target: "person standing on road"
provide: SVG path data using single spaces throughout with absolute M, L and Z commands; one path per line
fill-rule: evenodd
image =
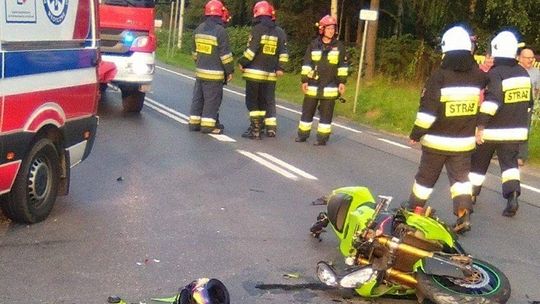
M 458 217 L 453 229 L 459 233 L 463 233 L 471 229 L 470 216 L 473 208 L 472 201 L 472 186 L 468 178 L 471 165 L 471 155 L 475 148 L 475 129 L 481 90 L 487 85 L 487 75 L 479 69 L 472 54 L 472 45 L 470 34 L 461 26 L 454 26 L 444 33 L 442 39 L 442 51 L 444 55 L 441 66 L 430 76 L 422 92 L 419 108 L 410 137 L 410 145 L 421 142 L 422 148 L 422 154 L 420 163 L 411 192 L 407 207 L 412 210 L 418 207 L 423 207 L 429 198 L 444 166 L 446 167 L 451 185 L 450 189 L 454 214 Z
M 243 73 L 243 77 L 246 81 L 246 106 L 249 112 L 250 125 L 246 132 L 242 134 L 242 137 L 253 139 L 261 139 L 261 132 L 264 126 L 267 137 L 275 137 L 277 129 L 276 106 L 275 93 L 277 77 L 283 75 L 283 64 L 287 63 L 289 58 L 287 47 L 287 40 L 286 35 L 282 28 L 276 25 L 275 20 L 275 11 L 272 5 L 266 1 L 258 1 L 253 8 L 254 25 L 252 28 L 247 48 L 238 62 Z
M 348 74 L 348 65 L 346 51 L 343 44 L 337 40 L 336 35 L 337 20 L 333 17 L 326 15 L 318 23 L 318 29 L 319 37 L 313 40 L 308 47 L 305 55 L 301 73 L 302 89 L 304 96 L 301 118 L 299 124 L 296 142 L 305 142 L 310 135 L 312 126 L 313 118 L 318 107 L 320 115 L 320 120 L 317 129 L 317 139 L 314 144 L 318 146 L 326 145 L 331 133 L 331 126 L 336 99 L 345 92 L 345 85 Z
M 518 209 L 518 197 L 521 191 L 520 186 L 520 173 L 517 161 L 517 157 L 519 149 L 519 144 L 527 140 L 528 134 L 527 112 L 533 107 L 532 100 L 531 80 L 526 70 L 520 66 L 516 60 L 516 54 L 518 46 L 518 41 L 514 33 L 507 31 L 501 31 L 491 42 L 492 54 L 495 58 L 495 62 L 488 74 L 489 82 L 485 99 L 480 108 L 480 112 L 477 124 L 476 139 L 478 146 L 472 157 L 472 167 L 469 176 L 470 180 L 473 185 L 473 196 L 475 201 L 481 190 L 489 164 L 495 151 L 497 154 L 502 176 L 502 188 L 503 196 L 508 202 L 503 212 L 503 216 L 511 217 L 515 215 Z
M 234 70 L 233 57 L 229 47 L 229 39 L 224 26 L 229 17 L 228 11 L 220 0 L 209 0 L 205 6 L 205 21 L 198 26 L 194 32 L 194 49 L 193 54 L 196 64 L 196 80 L 194 88 L 189 120 L 189 129 L 192 131 L 200 131 L 204 133 L 221 134 L 223 131 L 223 127 L 217 123 L 219 110 L 223 95 L 223 85 L 232 79 L 232 74 Z
M 534 53 L 532 49 L 528 48 L 523 48 L 519 54 L 518 59 L 519 64 L 527 71 L 531 79 L 533 94 L 533 100 L 538 100 L 539 96 L 540 84 L 540 69 L 533 67 L 535 59 Z M 528 141 L 523 142 L 519 147 L 518 162 L 518 166 L 523 166 L 528 157 Z M 534 107 L 531 107 L 528 116 L 529 130 L 530 128 L 532 115 L 533 113 Z

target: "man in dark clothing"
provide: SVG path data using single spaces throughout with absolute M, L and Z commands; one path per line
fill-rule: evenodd
M 507 205 L 503 212 L 503 216 L 513 217 L 518 209 L 518 197 L 520 193 L 520 173 L 517 159 L 519 150 L 519 144 L 527 140 L 528 134 L 528 118 L 527 114 L 533 106 L 531 81 L 527 72 L 515 59 L 518 46 L 517 37 L 511 31 L 502 31 L 491 42 L 492 54 L 495 58 L 494 65 L 489 72 L 489 83 L 485 99 L 481 106 L 477 126 L 476 140 L 478 147 L 472 157 L 472 168 L 469 177 L 473 185 L 473 197 L 478 196 L 493 154 L 497 153 L 501 171 L 503 196 L 507 201 Z
M 304 98 L 301 117 L 298 129 L 298 136 L 295 142 L 305 142 L 310 135 L 314 115 L 318 106 L 320 116 L 320 120 L 317 129 L 317 140 L 314 144 L 320 146 L 326 145 L 331 133 L 331 126 L 336 99 L 345 92 L 345 85 L 348 74 L 348 66 L 346 52 L 342 43 L 335 38 L 337 22 L 336 19 L 326 14 L 318 23 L 319 31 L 319 36 L 310 43 L 305 55 L 301 73 L 302 77 L 302 89 L 304 93 Z
M 410 137 L 411 145 L 419 141 L 422 145 L 422 154 L 419 169 L 415 179 L 408 203 L 408 208 L 413 209 L 424 206 L 429 198 L 444 166 L 446 167 L 451 186 L 450 191 L 454 206 L 454 213 L 458 218 L 454 228 L 456 232 L 461 233 L 470 230 L 470 214 L 472 210 L 472 186 L 468 179 L 471 163 L 471 155 L 475 147 L 475 131 L 480 93 L 487 83 L 487 75 L 478 68 L 471 53 L 472 47 L 470 35 L 463 27 L 455 26 L 445 32 L 442 39 L 443 60 L 441 65 L 428 80 L 422 93 L 419 110 Z
M 275 24 L 275 12 L 273 7 L 266 1 L 260 1 L 255 4 L 253 9 L 254 25 L 251 31 L 248 47 L 239 61 L 239 65 L 243 72 L 243 77 L 246 81 L 246 106 L 249 112 L 250 122 L 250 128 L 241 136 L 251 139 L 261 139 L 261 131 L 264 124 L 266 131 L 266 135 L 270 137 L 275 137 L 277 129 L 276 109 L 275 92 L 277 77 L 283 75 L 283 68 L 282 64 L 288 62 L 287 41 L 285 31 Z
M 196 62 L 196 80 L 194 88 L 189 120 L 189 127 L 191 131 L 200 131 L 204 133 L 222 134 L 222 128 L 218 123 L 218 113 L 221 103 L 223 95 L 223 87 L 224 83 L 231 80 L 234 68 L 233 57 L 229 47 L 229 40 L 223 24 L 228 20 L 228 11 L 220 1 L 216 0 L 210 0 L 205 6 L 205 21 L 196 28 L 194 32 L 194 48 L 193 55 Z

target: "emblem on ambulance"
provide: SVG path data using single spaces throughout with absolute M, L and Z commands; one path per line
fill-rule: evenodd
M 44 7 L 46 12 L 46 14 L 52 23 L 57 25 L 61 24 L 64 20 L 66 16 L 68 7 L 68 0 L 43 0 Z

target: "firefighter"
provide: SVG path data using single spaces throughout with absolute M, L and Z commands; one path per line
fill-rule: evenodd
M 305 55 L 301 73 L 302 89 L 305 94 L 303 104 L 301 118 L 299 124 L 296 142 L 305 142 L 310 135 L 314 115 L 318 105 L 320 116 L 320 120 L 317 129 L 317 139 L 314 145 L 325 145 L 329 138 L 331 131 L 331 126 L 334 108 L 336 99 L 345 92 L 345 85 L 348 74 L 348 66 L 346 52 L 342 43 L 335 38 L 337 23 L 336 18 L 326 15 L 318 23 L 318 32 L 319 36 L 310 43 Z
M 277 77 L 283 75 L 283 66 L 289 59 L 286 34 L 275 22 L 275 11 L 272 5 L 266 1 L 258 1 L 253 8 L 254 25 L 252 28 L 247 48 L 238 62 L 241 70 L 243 71 L 243 77 L 246 81 L 246 106 L 249 112 L 250 125 L 247 131 L 241 136 L 250 139 L 261 139 L 261 132 L 264 125 L 267 137 L 275 137 L 277 128 L 276 109 L 275 92 Z
M 485 100 L 481 105 L 476 135 L 478 147 L 472 158 L 472 168 L 469 176 L 472 183 L 474 200 L 479 194 L 492 157 L 495 151 L 498 157 L 502 178 L 502 188 L 503 196 L 508 202 L 503 212 L 503 216 L 511 217 L 515 215 L 518 209 L 518 198 L 520 194 L 520 173 L 517 158 L 519 150 L 519 144 L 525 142 L 528 137 L 528 121 L 527 112 L 531 110 L 533 105 L 531 80 L 526 70 L 517 63 L 516 56 L 518 45 L 518 41 L 515 34 L 509 31 L 501 31 L 491 42 L 492 55 L 495 59 L 494 65 L 488 73 L 489 79 Z
M 229 47 L 229 39 L 224 27 L 229 18 L 228 11 L 220 0 L 210 0 L 205 6 L 205 21 L 196 28 L 194 32 L 194 48 L 193 55 L 196 62 L 196 80 L 194 88 L 189 120 L 189 129 L 192 131 L 199 131 L 206 133 L 221 134 L 223 131 L 223 126 L 218 123 L 218 113 L 221 103 L 223 95 L 223 85 L 232 79 L 232 75 L 234 68 L 233 57 Z
M 442 51 L 444 55 L 441 65 L 430 77 L 425 85 L 421 96 L 419 108 L 410 137 L 410 145 L 420 142 L 422 146 L 422 155 L 418 171 L 416 175 L 408 203 L 408 208 L 413 210 L 417 207 L 423 207 L 430 196 L 444 166 L 446 167 L 451 185 L 450 189 L 454 214 L 458 217 L 453 229 L 460 234 L 471 229 L 470 216 L 472 209 L 472 186 L 468 178 L 471 164 L 471 155 L 475 148 L 475 130 L 481 90 L 487 85 L 487 75 L 479 69 L 472 55 L 472 44 L 470 36 L 466 29 L 461 26 L 454 26 L 447 30 L 442 36 Z

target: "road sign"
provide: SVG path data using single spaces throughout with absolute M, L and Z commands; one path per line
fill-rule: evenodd
M 362 20 L 370 21 L 374 21 L 378 19 L 378 11 L 376 10 L 372 10 L 362 9 L 360 12 L 359 18 Z

